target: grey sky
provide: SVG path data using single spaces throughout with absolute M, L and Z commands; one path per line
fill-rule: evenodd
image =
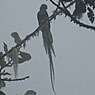
M 54 62 L 56 78 L 56 83 L 55 87 L 57 94 L 58 95 L 94 95 L 95 93 L 95 32 L 90 32 L 92 31 L 83 28 L 79 28 L 76 24 L 70 23 L 70 19 L 68 17 L 64 19 L 64 16 L 58 16 L 56 20 L 51 23 L 52 28 L 52 32 L 54 39 L 54 46 L 56 53 L 57 57 L 53 58 Z M 40 6 L 42 3 L 46 3 L 48 6 L 48 10 L 49 14 L 51 14 L 55 7 L 49 2 L 44 1 L 46 0 L 0 0 L 0 46 L 0 50 L 3 51 L 3 43 L 1 42 L 5 41 L 8 45 L 10 49 L 12 47 L 15 45 L 13 41 L 13 39 L 10 34 L 14 31 L 17 31 L 22 39 L 28 34 L 32 32 L 37 28 L 38 24 L 36 15 L 38 11 Z M 40 33 L 39 37 L 36 37 L 27 42 L 27 46 L 25 50 L 21 49 L 28 52 L 32 55 L 32 60 L 23 64 L 19 65 L 19 77 L 23 77 L 28 75 L 31 77 L 30 78 L 24 81 L 16 82 L 7 82 L 6 87 L 2 89 L 8 95 L 14 95 L 18 94 L 19 95 L 23 95 L 28 89 L 32 89 L 36 91 L 38 95 L 48 95 L 53 94 L 53 92 L 51 88 L 49 70 L 49 64 L 48 57 L 45 53 L 42 40 L 41 33 Z M 11 72 L 13 75 L 13 72 L 12 68 L 8 68 L 7 70 Z M 84 19 L 85 22 L 88 19 Z

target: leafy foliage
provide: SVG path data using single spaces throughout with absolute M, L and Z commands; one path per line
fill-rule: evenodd
M 16 79 L 18 76 L 18 63 L 21 63 L 19 64 L 26 62 L 24 61 L 29 61 L 31 59 L 31 55 L 25 52 L 23 52 L 20 50 L 22 46 L 21 45 L 17 48 L 13 48 L 15 47 L 11 48 L 14 49 L 9 53 L 6 55 L 6 59 L 7 57 L 6 61 L 4 56 L 1 60 L 0 58 L 0 89 L 3 87 L 7 86 L 6 85 L 5 81 L 13 81 L 26 80 L 24 79 L 29 78 L 29 76 L 22 78 Z M 10 76 L 11 75 L 8 71 L 7 73 L 6 70 L 3 70 L 7 67 L 12 67 L 13 66 L 15 77 L 15 79 L 12 79 L 5 76 L 8 75 Z M 17 32 L 14 32 L 11 34 L 14 39 L 14 41 L 17 45 L 18 44 L 21 42 L 21 38 L 19 36 Z M 3 41 L 4 46 L 3 46 L 5 54 L 6 53 L 8 52 L 8 47 L 6 43 L 4 42 Z M 0 52 L 0 57 L 3 56 L 3 52 Z M 1 95 L 4 95 L 2 94 L 1 93 L 0 91 L 0 94 Z M 3 77 L 4 75 L 4 79 Z
M 86 8 L 88 9 L 88 14 L 87 12 L 88 17 L 92 24 L 94 21 L 94 17 L 95 19 L 94 14 L 90 7 Z
M 36 95 L 36 92 L 33 90 L 30 90 L 26 91 L 27 92 L 23 95 Z
M 5 81 L 14 81 L 23 80 L 27 78 L 30 78 L 28 77 L 17 79 L 13 79 L 9 78 L 9 80 L 7 77 L 5 78 L 2 77 L 8 75 L 10 76 L 11 75 L 10 73 L 5 71 L 4 68 L 7 67 L 12 67 L 12 66 L 14 67 L 15 75 L 16 77 L 17 75 L 18 64 L 20 64 L 26 62 L 24 61 L 29 61 L 31 59 L 31 55 L 25 52 L 22 52 L 21 49 L 23 47 L 25 48 L 26 47 L 26 43 L 30 38 L 31 37 L 37 36 L 45 23 L 48 21 L 49 23 L 52 19 L 56 19 L 56 16 L 60 14 L 65 14 L 65 16 L 67 16 L 71 18 L 71 22 L 75 23 L 76 24 L 80 26 L 78 27 L 84 27 L 88 29 L 92 29 L 95 30 L 95 27 L 93 26 L 87 25 L 89 24 L 85 24 L 81 22 L 80 21 L 80 20 L 83 16 L 85 13 L 91 23 L 93 24 L 94 22 L 95 16 L 94 12 L 95 8 L 95 0 L 58 0 L 58 4 L 54 2 L 52 1 L 54 0 L 49 0 L 56 6 L 57 6 L 56 10 L 54 10 L 54 12 L 51 16 L 46 18 L 36 30 L 32 33 L 28 35 L 22 40 L 17 32 L 13 32 L 11 35 L 14 39 L 14 41 L 16 44 L 17 45 L 9 50 L 8 51 L 8 47 L 6 43 L 4 42 L 3 41 L 5 54 L 2 53 L 4 52 L 0 52 L 0 88 L 5 87 L 6 85 Z M 52 64 L 50 68 L 51 72 L 51 76 L 52 74 L 51 79 L 52 81 L 54 76 L 54 72 L 53 64 L 52 59 L 51 52 L 50 50 L 48 51 L 50 63 Z M 34 90 L 30 90 L 26 92 L 25 95 L 30 95 L 34 93 L 34 95 L 37 94 L 32 91 Z M 74 7 L 73 12 L 71 11 L 73 10 L 69 11 L 68 10 L 69 7 Z M 4 95 L 6 94 L 1 94 L 2 93 L 4 92 L 0 91 L 0 94 L 0 95 Z M 5 60 L 5 57 L 7 57 L 7 60 Z
M 76 3 L 72 4 L 75 6 L 73 13 L 73 15 L 76 19 L 80 19 L 82 16 L 83 14 L 84 16 L 85 12 L 90 22 L 93 23 L 95 18 L 94 10 L 95 8 L 95 0 L 70 0 L 69 3 L 73 1 Z M 65 0 L 61 1 L 63 2 L 67 1 Z M 71 7 L 71 6 L 70 5 L 70 7 Z
M 85 0 L 71 0 L 68 2 L 65 1 L 66 3 L 64 3 L 64 0 L 59 0 L 58 4 L 54 1 L 53 0 L 50 0 L 52 4 L 55 5 L 57 7 L 57 10 L 56 13 L 58 13 L 57 15 L 59 15 L 59 13 L 62 13 L 63 12 L 65 14 L 65 16 L 67 16 L 70 17 L 71 21 L 72 22 L 80 26 L 79 27 L 83 27 L 88 29 L 90 29 L 95 31 L 95 27 L 93 25 L 89 25 L 85 23 L 80 21 L 80 20 L 78 20 L 78 17 L 80 19 L 82 17 L 82 14 L 87 13 L 87 8 L 90 7 L 94 14 L 94 7 L 93 10 L 92 10 L 92 6 L 94 6 L 92 5 L 91 7 L 90 4 L 87 4 L 85 3 Z M 74 11 L 79 10 L 80 11 L 80 14 L 75 14 L 74 16 L 71 12 L 72 12 L 72 10 L 68 11 L 68 9 L 69 7 L 73 7 L 75 3 L 76 6 L 77 4 L 80 5 L 79 2 L 83 2 L 82 4 L 85 4 L 86 7 L 86 12 L 85 11 L 83 11 L 84 8 L 80 8 L 81 9 L 81 11 L 79 10 L 79 8 L 78 9 L 76 9 L 77 7 L 74 8 L 73 13 L 74 13 Z M 90 16 L 90 20 L 89 21 L 93 22 L 95 20 L 93 20 L 93 16 Z M 68 3 L 68 5 L 64 5 Z M 81 6 L 84 6 L 84 5 L 81 5 Z M 95 3 L 94 1 L 93 1 Z M 77 12 L 78 13 L 78 12 Z M 81 15 L 80 14 L 81 14 Z

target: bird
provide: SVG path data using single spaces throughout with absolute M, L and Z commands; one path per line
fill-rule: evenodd
M 41 25 L 42 25 L 41 30 L 42 31 L 43 43 L 46 53 L 47 55 L 48 53 L 50 64 L 50 73 L 52 88 L 54 93 L 56 94 L 54 86 L 55 80 L 54 68 L 52 58 L 52 54 L 53 52 L 54 56 L 56 56 L 55 53 L 53 45 L 53 39 L 50 29 L 50 25 L 49 16 L 47 12 L 47 5 L 46 4 L 42 4 L 40 8 L 40 9 L 37 14 L 38 24 Z M 43 25 L 41 24 L 44 23 Z

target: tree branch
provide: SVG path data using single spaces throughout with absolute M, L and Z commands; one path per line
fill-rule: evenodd
M 8 75 L 12 75 L 10 73 L 6 72 L 2 72 L 1 71 L 0 76 L 5 75 L 3 76 Z
M 62 10 L 66 15 L 71 18 L 71 21 L 73 21 L 75 23 L 80 26 L 79 27 L 82 27 L 93 30 L 95 31 L 95 27 L 94 26 L 90 26 L 90 25 L 85 24 L 79 21 L 76 18 L 71 15 L 71 13 L 67 9 L 63 3 L 63 2 L 61 1 L 62 4 L 63 6 L 63 8 L 57 5 L 53 0 L 50 0 L 54 6 L 54 5 L 59 8 L 60 10 Z M 63 8 L 65 8 L 63 9 Z
M 26 36 L 21 42 L 22 43 L 20 43 L 13 47 L 7 52 L 4 54 L 2 55 L 4 56 L 0 56 L 0 60 L 4 57 L 9 53 L 12 52 L 13 48 L 16 48 L 20 46 L 30 39 L 30 37 L 33 37 L 37 35 L 40 30 L 43 26 L 44 24 L 48 19 L 47 17 L 40 26 L 35 29 L 35 31 Z M 63 12 L 60 10 L 58 12 L 57 10 L 55 14 L 55 12 L 49 17 L 49 21 L 53 20 L 55 17 L 61 13 Z M 69 4 L 68 4 L 66 8 L 70 7 L 73 3 L 74 5 L 74 2 L 73 2 Z
M 71 4 L 73 4 L 74 2 L 71 2 L 70 5 L 67 5 L 67 7 L 65 7 L 65 5 L 64 5 L 65 10 L 63 8 L 59 6 L 56 3 L 51 0 L 50 0 L 57 7 L 60 9 L 59 11 L 56 12 L 56 13 L 54 13 L 49 17 L 49 21 L 53 20 L 58 15 L 63 12 L 62 11 L 63 11 L 66 15 L 71 18 L 71 21 L 73 21 L 74 23 L 78 24 L 80 27 L 84 27 L 88 29 L 95 30 L 95 27 L 94 26 L 87 25 L 77 20 L 76 20 L 76 18 L 73 17 L 67 9 L 67 7 L 69 7 Z M 13 50 L 13 48 L 16 48 L 22 45 L 22 44 L 24 44 L 30 37 L 33 37 L 37 35 L 41 28 L 41 29 L 45 22 L 48 20 L 48 18 L 46 18 L 40 26 L 36 28 L 36 30 L 28 35 L 21 41 L 21 43 L 18 44 L 9 50 L 8 52 L 5 53 L 5 54 L 3 54 L 3 56 L 0 57 L 0 60 Z M 60 10 L 62 10 L 60 11 Z
M 0 79 L 3 81 L 9 81 L 7 82 L 15 81 L 19 81 L 24 80 L 30 77 L 28 76 L 27 76 L 23 78 L 13 79 L 9 78 L 8 80 L 8 78 Z

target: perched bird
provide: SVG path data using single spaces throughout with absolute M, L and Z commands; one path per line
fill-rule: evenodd
M 41 28 L 43 40 L 44 47 L 46 52 L 46 54 L 48 54 L 50 62 L 50 72 L 51 80 L 52 88 L 55 94 L 54 84 L 55 78 L 54 72 L 54 68 L 52 58 L 52 54 L 53 52 L 54 56 L 56 56 L 54 51 L 53 44 L 53 40 L 52 35 L 50 29 L 50 23 L 48 14 L 46 10 L 47 10 L 47 5 L 46 4 L 42 4 L 38 13 L 37 14 L 38 22 L 40 26 L 43 22 L 44 23 Z

